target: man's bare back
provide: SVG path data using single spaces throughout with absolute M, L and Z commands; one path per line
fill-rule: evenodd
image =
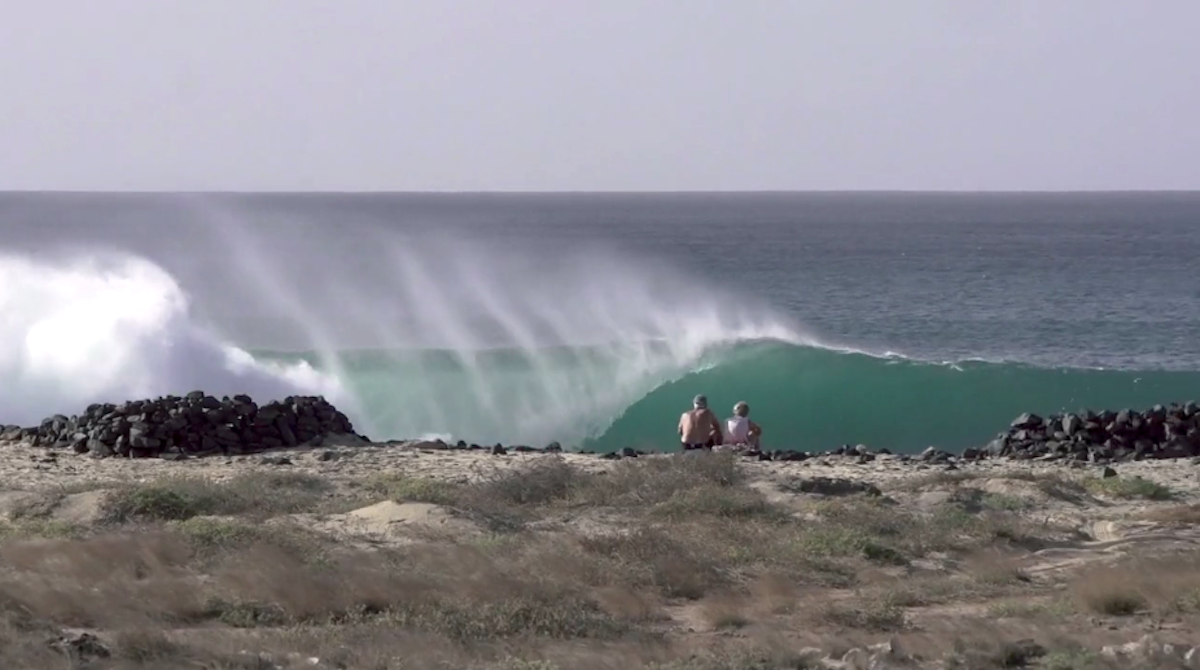
M 686 446 L 703 446 L 708 445 L 714 432 L 719 436 L 721 432 L 721 426 L 716 416 L 707 406 L 707 399 L 703 396 L 697 396 L 692 410 L 683 413 L 680 418 L 678 428 L 682 443 Z

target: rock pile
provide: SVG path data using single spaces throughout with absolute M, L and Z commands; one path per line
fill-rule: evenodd
M 172 396 L 114 404 L 93 404 L 80 416 L 57 415 L 43 420 L 39 426 L 26 428 L 11 426 L 0 427 L 0 441 L 20 442 L 33 446 L 67 448 L 99 458 L 110 456 L 179 458 L 190 455 L 227 454 L 245 454 L 310 443 L 329 434 L 353 434 L 353 426 L 347 417 L 322 397 L 290 397 L 260 406 L 246 395 L 219 398 L 196 391 L 181 397 Z
M 1130 460 L 1200 457 L 1200 408 L 1194 401 L 1185 404 L 1159 405 L 1141 412 L 1130 410 L 1057 414 L 1044 418 L 1027 412 L 1014 420 L 1008 430 L 1000 434 L 983 449 L 967 449 L 962 456 L 966 459 L 1005 457 L 1019 459 L 1064 460 L 1086 461 L 1099 463 Z

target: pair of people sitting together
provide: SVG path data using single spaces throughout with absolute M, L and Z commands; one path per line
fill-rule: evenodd
M 760 448 L 761 426 L 749 420 L 749 405 L 744 402 L 737 402 L 733 409 L 734 415 L 727 420 L 723 426 L 708 406 L 707 398 L 703 395 L 697 395 L 693 401 L 693 409 L 682 414 L 678 428 L 684 450 L 711 448 L 718 445 L 736 445 Z

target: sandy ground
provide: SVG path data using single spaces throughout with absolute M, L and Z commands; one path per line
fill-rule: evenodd
M 361 443 L 332 441 L 320 447 L 289 449 L 247 456 L 198 458 L 179 461 L 164 461 L 157 459 L 94 459 L 58 450 L 35 449 L 16 444 L 4 446 L 5 458 L 0 465 L 0 481 L 32 489 L 82 482 L 140 481 L 167 475 L 202 476 L 220 479 L 259 469 L 276 470 L 283 467 L 336 480 L 353 480 L 383 472 L 389 472 L 454 481 L 470 481 L 499 470 L 519 467 L 547 456 L 539 453 L 512 453 L 497 456 L 483 451 L 463 451 L 429 448 L 423 443 Z M 860 464 L 850 457 L 828 456 L 797 462 L 763 462 L 746 458 L 741 463 L 759 478 L 826 477 L 866 481 L 882 487 L 948 470 L 946 465 L 901 460 L 898 456 L 882 455 L 872 462 Z M 1183 497 L 1200 493 L 1200 466 L 1186 459 L 1118 463 L 1110 466 L 1123 476 L 1138 476 L 1175 488 Z M 1061 462 L 1006 460 L 956 462 L 952 469 L 982 477 L 990 473 L 1002 477 L 1013 473 L 1052 474 L 1079 478 L 1099 473 L 1097 466 L 1070 467 Z M 574 466 L 597 472 L 611 468 L 615 462 L 594 456 L 566 453 L 560 456 Z
M 1196 567 L 1170 582 L 1200 595 L 1200 512 L 1200 467 L 1188 461 L 1144 461 L 1113 465 L 1105 478 L 1104 468 L 1021 461 L 989 461 L 945 466 L 882 456 L 865 465 L 843 457 L 823 457 L 801 462 L 738 461 L 749 480 L 746 486 L 767 501 L 818 527 L 824 503 L 844 498 L 840 492 L 805 490 L 800 483 L 825 478 L 870 484 L 907 513 L 935 513 L 946 506 L 989 506 L 1046 530 L 1036 546 L 1009 548 L 1003 552 L 1004 570 L 1021 575 L 1021 587 L 968 597 L 916 597 L 901 605 L 906 623 L 901 630 L 874 630 L 870 625 L 811 623 L 791 607 L 762 612 L 760 602 L 794 590 L 792 586 L 769 586 L 770 575 L 758 575 L 736 593 L 710 593 L 699 599 L 658 599 L 654 630 L 699 649 L 733 640 L 785 642 L 790 649 L 807 649 L 827 667 L 957 667 L 929 664 L 933 656 L 943 657 L 968 620 L 973 638 L 986 623 L 986 637 L 1000 644 L 1035 638 L 1045 649 L 1028 662 L 1035 667 L 1091 667 L 1159 654 L 1163 635 L 1178 646 L 1158 667 L 1200 667 L 1200 651 L 1184 661 L 1189 645 L 1200 644 L 1200 612 L 1155 608 L 1151 595 L 1130 612 L 1077 609 L 1051 617 L 1057 602 L 1091 583 L 1098 588 L 1126 588 L 1102 569 L 1130 570 L 1131 561 L 1178 560 Z M 630 464 L 586 455 L 494 454 L 428 449 L 418 445 L 333 443 L 320 447 L 233 458 L 208 458 L 179 461 L 104 459 L 9 446 L 0 465 L 0 518 L 13 520 L 38 500 L 55 495 L 44 515 L 58 523 L 100 524 L 110 486 L 133 486 L 175 477 L 226 482 L 251 473 L 297 473 L 330 483 L 329 506 L 264 521 L 299 525 L 365 551 L 430 543 L 457 544 L 489 537 L 495 530 L 445 504 L 399 499 L 374 500 L 363 493 L 363 484 L 380 478 L 430 480 L 470 487 L 551 460 L 561 460 L 583 472 L 601 475 Z M 868 601 L 883 590 L 934 590 L 972 573 L 970 558 L 930 552 L 900 567 L 856 567 L 858 580 L 854 586 L 806 586 L 792 596 L 808 608 Z M 532 521 L 522 537 L 589 537 L 622 530 L 638 513 L 608 508 L 555 508 Z M 713 612 L 723 607 L 749 612 L 750 625 L 724 626 Z M 1075 658 L 1053 648 L 1054 640 L 1070 639 Z M 903 645 L 905 651 L 887 652 L 871 644 Z M 651 462 L 679 456 L 647 456 L 635 460 Z M 1131 588 L 1146 588 L 1140 575 Z

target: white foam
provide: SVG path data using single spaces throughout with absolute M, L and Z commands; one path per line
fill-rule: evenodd
M 304 363 L 286 366 L 262 364 L 242 350 L 213 336 L 189 318 L 189 298 L 173 277 L 156 264 L 139 257 L 112 253 L 79 255 L 49 260 L 0 253 L 0 423 L 29 425 L 52 413 L 78 413 L 88 404 L 184 393 L 197 389 L 218 395 L 248 393 L 261 402 L 294 394 L 324 394 L 334 402 L 343 394 L 339 382 Z

